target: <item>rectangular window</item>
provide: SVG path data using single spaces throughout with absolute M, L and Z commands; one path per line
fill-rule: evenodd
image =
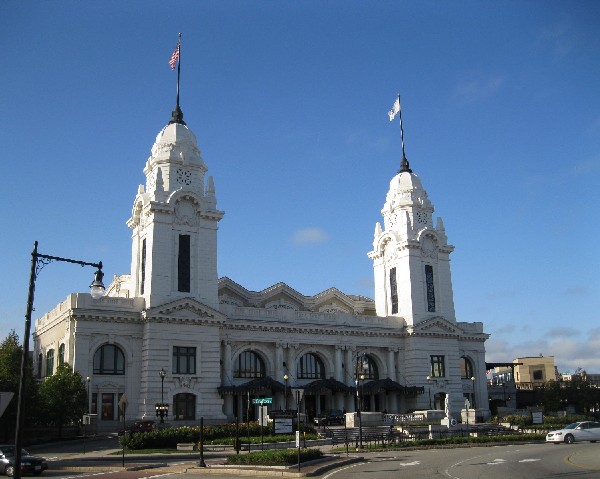
M 433 267 L 430 265 L 425 265 L 426 292 L 427 296 L 427 302 L 428 312 L 435 312 L 435 295 L 434 286 Z
M 172 374 L 196 374 L 196 347 L 183 347 L 173 346 L 173 353 Z
M 398 312 L 398 293 L 397 288 L 396 267 L 390 269 L 390 275 L 389 279 L 390 291 L 391 313 L 396 315 Z
M 431 377 L 445 377 L 445 357 L 440 355 L 431 355 Z
M 178 269 L 178 291 L 183 292 L 190 292 L 190 235 L 183 235 L 179 235 Z
M 533 373 L 533 380 L 543 380 L 543 371 L 541 370 L 534 370 Z
M 98 394 L 99 393 L 92 393 L 92 398 L 90 410 L 90 414 L 97 414 Z
M 102 393 L 101 416 L 101 420 L 114 420 L 114 393 Z
M 145 291 L 145 277 L 146 255 L 146 240 L 145 238 L 142 242 L 141 261 L 141 271 L 140 290 L 140 294 L 143 295 Z

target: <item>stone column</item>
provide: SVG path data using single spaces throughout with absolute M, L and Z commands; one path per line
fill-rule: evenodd
M 356 347 L 346 346 L 346 350 L 344 366 L 345 366 L 344 371 L 345 375 L 343 383 L 349 386 L 354 386 L 354 372 L 353 351 Z M 348 394 L 345 398 L 345 408 L 347 412 L 355 411 L 355 404 L 354 395 Z

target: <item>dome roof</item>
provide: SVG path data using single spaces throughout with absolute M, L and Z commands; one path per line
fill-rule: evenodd
M 168 161 L 177 160 L 186 163 L 194 163 L 200 165 L 204 165 L 200 150 L 197 145 L 197 140 L 195 135 L 186 125 L 178 123 L 168 123 L 158 134 L 151 151 L 152 155 L 149 161 Z
M 390 182 L 390 186 L 386 198 L 386 203 L 383 210 L 392 210 L 400 206 L 409 206 L 416 203 L 423 207 L 432 207 L 427 194 L 423 187 L 421 181 L 417 175 L 408 171 L 400 171 Z

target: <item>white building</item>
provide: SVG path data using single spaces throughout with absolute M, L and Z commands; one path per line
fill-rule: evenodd
M 224 213 L 217 209 L 216 189 L 212 177 L 206 177 L 207 169 L 195 138 L 177 107 L 169 124 L 159 132 L 144 169 L 146 184 L 138 187 L 128 225 L 132 232 L 131 274 L 115 276 L 104 297 L 95 301 L 89 294 L 74 293 L 37 321 L 34 335 L 35 369 L 41 378 L 52 374 L 59 362 L 67 362 L 89 380 L 90 410 L 99 415 L 99 430 L 116 430 L 120 422 L 118 404 L 124 393 L 128 403 L 126 419 L 155 417 L 155 403 L 164 401 L 170 405 L 169 422 L 188 425 L 203 416 L 209 423 L 256 416 L 255 406 L 248 407 L 249 398 L 273 397 L 272 409 L 296 409 L 290 388 L 304 387 L 305 393 L 301 409 L 310 415 L 329 408 L 355 410 L 357 393 L 363 398 L 362 410 L 397 412 L 424 409 L 444 409 L 446 395 L 450 396 L 450 408 L 456 418 L 467 397 L 472 407 L 488 408 L 484 355 L 486 338 L 482 323 L 456 322 L 450 268 L 450 254 L 455 247 L 449 245 L 441 218 L 433 219 L 434 208 L 420 181 L 403 158 L 400 171 L 392 178 L 382 211 L 383 225 L 376 223 L 372 252 L 375 281 L 375 300 L 343 293 L 334 288 L 306 297 L 282 282 L 257 293 L 217 274 L 217 230 Z M 162 368 L 166 373 L 163 382 L 158 375 Z

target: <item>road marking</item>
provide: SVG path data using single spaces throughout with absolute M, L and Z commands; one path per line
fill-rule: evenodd
M 345 467 L 340 469 L 338 469 L 324 476 L 323 479 L 328 479 L 335 474 L 336 474 L 345 470 L 348 469 L 361 465 L 369 464 L 372 461 L 367 461 L 365 462 L 358 462 Z
M 412 466 L 419 465 L 420 463 L 420 461 L 414 461 L 410 462 L 404 463 L 399 463 L 399 465 L 404 467 L 407 466 Z
M 518 461 L 519 463 L 534 462 L 542 460 L 540 459 L 523 459 Z
M 496 465 L 503 464 L 507 461 L 503 459 L 496 459 L 492 462 L 489 462 L 486 464 L 491 465 Z

